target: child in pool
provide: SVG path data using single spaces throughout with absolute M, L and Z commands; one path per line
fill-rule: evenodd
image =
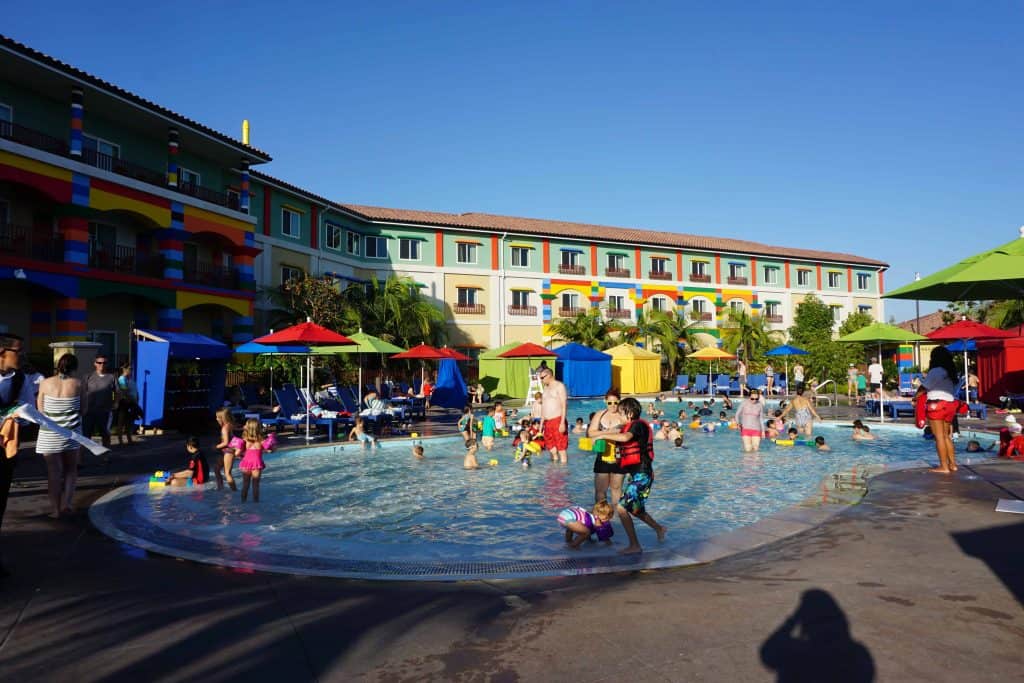
M 376 449 L 377 443 L 375 437 L 366 431 L 365 421 L 363 417 L 357 417 L 354 425 L 349 434 L 349 440 L 357 440 L 361 442 L 363 450 L 366 450 L 368 443 L 372 449 Z
M 506 412 L 501 401 L 495 401 L 493 405 L 494 409 L 495 430 L 500 432 L 506 429 L 507 420 L 506 419 Z
M 467 439 L 465 442 L 466 452 L 463 465 L 464 469 L 479 469 L 479 465 L 476 456 L 478 448 L 476 439 Z
M 421 444 L 417 444 L 412 447 L 412 453 L 416 459 L 420 460 L 425 459 L 425 449 Z
M 765 430 L 765 438 L 770 439 L 768 440 L 779 438 L 779 431 L 775 426 L 775 422 L 772 418 L 766 421 Z
M 253 502 L 259 502 L 260 484 L 261 473 L 265 468 L 263 457 L 264 450 L 269 450 L 265 443 L 265 437 L 260 420 L 252 418 L 247 420 L 243 428 L 242 438 L 245 443 L 244 448 L 244 453 L 240 466 L 243 476 L 243 481 L 241 493 L 241 501 L 246 502 L 251 483 L 253 495 Z
M 475 439 L 475 422 L 471 406 L 466 405 L 457 423 L 457 427 L 464 440 Z
M 210 468 L 204 454 L 200 451 L 198 438 L 190 435 L 185 444 L 185 449 L 189 459 L 187 469 L 174 473 L 167 484 L 171 486 L 187 486 L 190 480 L 195 486 L 205 483 L 209 480 Z
M 682 433 L 678 426 L 674 423 L 669 423 L 669 427 L 667 435 L 667 439 L 674 442 L 677 439 L 682 438 Z
M 785 422 L 782 418 L 782 410 L 775 410 L 772 419 L 775 430 L 781 433 L 785 428 Z
M 586 426 L 582 417 L 577 417 L 572 432 L 574 434 L 585 434 L 587 430 Z
M 978 440 L 969 440 L 966 445 L 966 452 L 980 452 L 986 450 L 990 451 L 994 449 L 996 445 L 996 441 L 991 443 L 988 448 L 983 448 Z
M 799 431 L 794 427 L 792 427 L 787 430 L 787 438 L 796 441 L 799 437 Z
M 493 406 L 487 409 L 487 413 L 483 418 L 481 422 L 481 438 L 482 444 L 487 451 L 493 451 L 496 430 L 495 417 L 495 410 Z
M 814 442 L 816 450 L 824 452 L 827 451 L 831 451 L 831 447 L 826 444 L 824 437 L 819 435 L 815 438 Z
M 541 420 L 542 416 L 542 392 L 535 392 L 531 406 L 531 419 Z
M 610 522 L 614 515 L 614 511 L 611 505 L 606 501 L 599 501 L 594 506 L 591 512 L 580 506 L 572 506 L 561 511 L 558 516 L 558 522 L 565 530 L 565 541 L 572 548 L 576 549 L 594 533 L 597 532 L 600 539 L 610 543 L 610 534 L 602 533 L 602 529 L 607 526 L 610 530 Z
M 870 428 L 858 419 L 854 421 L 853 428 L 852 439 L 857 441 L 866 440 L 874 440 L 877 438 L 870 432 Z
M 683 446 L 684 440 L 682 435 L 679 436 L 674 439 L 674 447 L 678 449 L 686 448 Z
M 214 459 L 213 468 L 218 490 L 223 489 L 225 479 L 232 491 L 237 490 L 236 484 L 231 472 L 231 468 L 236 457 L 240 456 L 237 446 L 237 442 L 233 441 L 233 431 L 234 427 L 230 409 L 225 407 L 218 410 L 215 415 L 220 431 L 220 440 L 214 447 L 221 455 Z

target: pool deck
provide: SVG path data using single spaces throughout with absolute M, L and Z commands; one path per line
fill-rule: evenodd
M 37 460 L 26 458 L 19 467 L 4 527 L 4 548 L 13 576 L 0 582 L 0 679 L 21 681 L 168 680 L 411 681 L 434 680 L 501 681 L 710 680 L 769 681 L 779 673 L 762 664 L 762 655 L 789 676 L 836 681 L 840 672 L 872 666 L 878 681 L 1017 680 L 1024 661 L 1024 517 L 994 512 L 997 499 L 1024 499 L 1024 463 L 1004 462 L 964 467 L 952 478 L 909 469 L 872 478 L 867 498 L 802 533 L 706 564 L 686 568 L 571 578 L 446 584 L 384 583 L 246 573 L 151 555 L 114 542 L 93 529 L 84 513 L 61 523 L 46 519 L 45 475 Z M 117 450 L 110 464 L 89 460 L 82 470 L 78 501 L 81 508 L 129 478 L 177 462 L 181 441 L 176 437 L 151 437 L 139 446 Z M 808 607 L 810 643 L 776 632 L 795 611 L 805 590 L 827 591 L 842 614 Z

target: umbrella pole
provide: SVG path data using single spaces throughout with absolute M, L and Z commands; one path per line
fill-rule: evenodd
M 310 390 L 311 360 L 311 355 L 307 355 L 306 382 L 307 396 L 311 397 Z M 307 442 L 311 440 L 310 435 L 310 407 L 307 401 L 306 411 L 306 440 Z
M 787 396 L 790 392 L 791 385 L 789 372 L 788 367 L 788 354 L 784 358 L 786 378 L 787 387 L 786 392 Z
M 884 422 L 884 371 L 879 389 L 879 400 L 880 424 Z M 883 358 L 882 357 L 882 345 L 879 341 L 878 352 L 878 356 L 877 356 L 879 364 L 882 365 Z
M 969 369 L 968 360 L 967 341 L 963 340 L 964 350 L 964 377 L 965 401 L 970 404 L 969 385 Z
M 709 397 L 713 396 L 712 391 L 712 362 L 714 361 L 709 360 L 708 388 L 708 395 Z

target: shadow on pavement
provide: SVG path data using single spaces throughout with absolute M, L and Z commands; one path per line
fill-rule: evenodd
M 760 651 L 761 661 L 768 668 L 776 672 L 779 683 L 802 681 L 825 681 L 863 683 L 875 680 L 875 667 L 871 654 L 865 646 L 851 638 L 847 617 L 829 592 L 819 589 L 811 589 L 804 592 L 796 609 L 762 645 Z
M 1024 605 L 1024 567 L 1021 563 L 1021 550 L 1024 545 L 1024 522 L 951 534 L 964 553 L 985 562 L 991 571 L 999 578 L 1020 604 Z

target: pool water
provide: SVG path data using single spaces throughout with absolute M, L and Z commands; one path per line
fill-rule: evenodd
M 464 448 L 458 436 L 424 440 L 425 460 L 414 459 L 409 441 L 387 441 L 374 451 L 349 443 L 269 454 L 259 503 L 240 503 L 238 493 L 211 489 L 151 491 L 142 485 L 119 497 L 117 514 L 107 514 L 108 522 L 126 529 L 127 536 L 149 538 L 161 546 L 194 546 L 206 554 L 233 558 L 230 562 L 260 564 L 257 555 L 276 558 L 272 564 L 364 560 L 388 563 L 482 563 L 614 556 L 627 540 L 617 521 L 613 548 L 595 542 L 577 551 L 567 549 L 556 513 L 572 503 L 589 507 L 593 498 L 593 455 L 577 449 L 578 436 L 571 435 L 568 465 L 552 463 L 546 453 L 535 457 L 531 469 L 514 464 L 510 438 L 499 439 L 493 452 L 479 451 L 480 470 L 463 470 Z M 761 452 L 742 453 L 737 431 L 725 430 L 712 434 L 686 430 L 684 450 L 664 441 L 655 441 L 655 480 L 647 510 L 670 530 L 665 541 L 658 544 L 651 529 L 639 522 L 637 528 L 646 555 L 677 553 L 684 545 L 744 526 L 814 496 L 826 475 L 872 464 L 888 464 L 911 460 L 935 461 L 933 444 L 914 430 L 876 427 L 877 441 L 852 442 L 849 427 L 825 424 L 814 428 L 834 449 L 827 453 L 805 446 L 785 447 L 763 442 Z M 595 410 L 596 402 L 572 402 L 570 422 Z

